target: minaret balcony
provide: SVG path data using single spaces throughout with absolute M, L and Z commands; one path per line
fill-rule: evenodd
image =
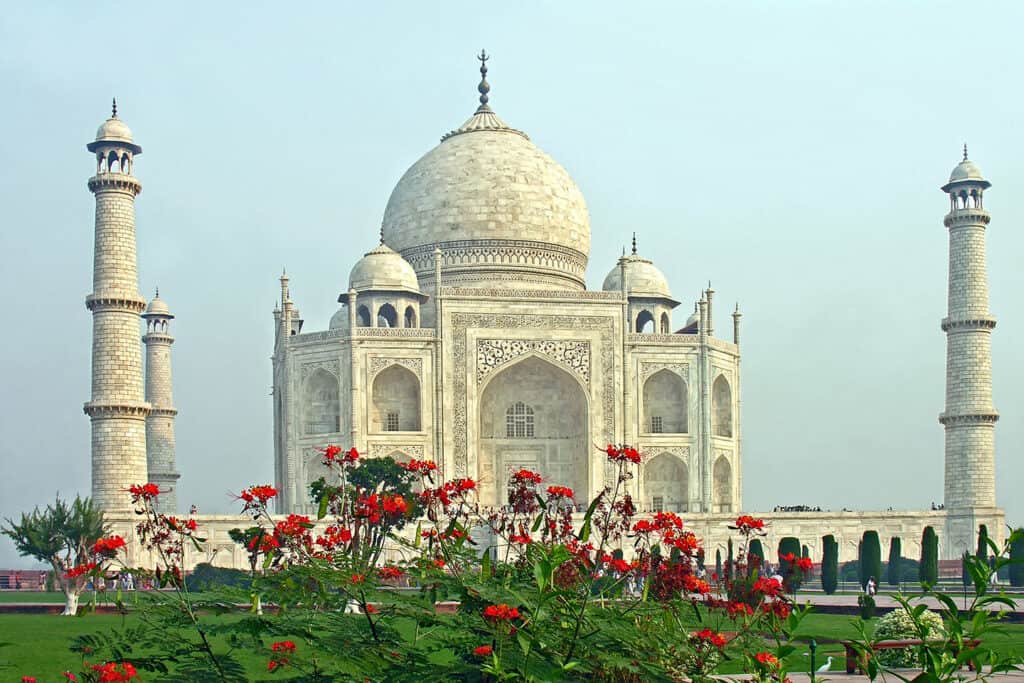
M 989 316 L 975 316 L 968 318 L 952 319 L 948 317 L 941 320 L 941 328 L 943 332 L 956 331 L 981 330 L 992 330 L 996 325 L 996 318 Z
M 978 208 L 966 208 L 953 210 L 944 217 L 944 225 L 948 228 L 973 225 L 986 225 L 990 222 L 991 218 L 990 214 L 985 210 Z

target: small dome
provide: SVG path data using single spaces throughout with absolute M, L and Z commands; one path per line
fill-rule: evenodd
M 158 293 L 149 303 L 142 317 L 153 317 L 174 318 L 165 302 L 160 298 Z
M 981 172 L 975 163 L 969 160 L 964 160 L 957 165 L 953 170 L 950 176 L 950 182 L 969 180 L 984 180 Z
M 602 287 L 603 291 L 621 291 L 622 287 L 621 278 L 624 270 L 626 284 L 625 288 L 628 295 L 634 297 L 660 298 L 671 299 L 671 293 L 666 279 L 662 272 L 649 260 L 634 253 L 619 260 L 625 264 L 624 268 L 617 264 L 608 274 L 605 279 Z
M 329 322 L 329 330 L 341 329 L 348 328 L 349 324 L 348 306 L 342 306 L 333 314 Z
M 104 122 L 97 130 L 96 141 L 112 141 L 129 143 L 133 143 L 132 133 L 128 126 L 122 121 L 116 117 L 111 117 Z
M 700 316 L 699 311 L 695 310 L 686 320 L 685 327 L 689 327 L 692 325 L 699 325 Z
M 373 290 L 396 291 L 404 291 L 419 295 L 421 290 L 413 267 L 398 253 L 383 243 L 366 254 L 352 269 L 349 280 L 349 288 L 359 291 Z

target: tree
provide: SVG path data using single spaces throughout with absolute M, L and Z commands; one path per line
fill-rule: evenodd
M 799 539 L 795 537 L 785 537 L 780 540 L 778 548 L 778 557 L 780 572 L 783 577 L 785 586 L 791 593 L 799 588 L 801 581 L 801 572 L 795 571 L 796 559 L 801 557 L 801 545 Z M 791 555 L 794 557 L 793 561 L 782 559 Z
M 727 542 L 727 566 L 728 578 L 731 580 L 735 575 L 735 565 L 733 541 L 730 537 Z
M 876 586 L 881 575 L 881 550 L 879 537 L 877 531 L 869 530 L 863 533 L 861 544 L 861 558 L 862 588 L 866 587 L 868 580 L 874 578 Z
M 887 570 L 887 583 L 892 586 L 899 586 L 901 574 L 901 539 L 898 537 L 892 537 L 890 543 L 890 549 Z
M 919 569 L 919 580 L 922 586 L 932 587 L 937 583 L 938 573 L 938 538 L 932 526 L 926 526 L 922 533 L 921 552 L 921 559 Z
M 985 524 L 981 524 L 978 531 L 977 546 L 977 551 L 976 555 L 978 559 L 988 564 L 989 545 L 988 545 L 989 541 L 987 527 Z
M 90 498 L 83 499 L 77 497 L 70 505 L 58 497 L 54 503 L 41 510 L 37 507 L 30 513 L 22 513 L 20 524 L 8 518 L 0 530 L 12 539 L 20 555 L 33 558 L 51 565 L 55 579 L 67 598 L 63 615 L 76 615 L 79 598 L 89 578 L 89 572 L 78 570 L 89 565 L 97 542 L 107 534 L 108 530 L 101 510 L 94 506 Z
M 821 569 L 821 575 L 822 587 L 825 593 L 831 595 L 836 591 L 838 580 L 838 544 L 833 535 L 830 534 L 823 537 L 823 551 Z
M 1024 586 L 1024 535 L 1014 539 L 1011 544 L 1009 556 L 1012 562 L 1009 566 L 1009 581 L 1011 586 L 1018 587 Z
M 715 573 L 719 580 L 722 580 L 723 576 L 723 566 L 721 550 L 716 548 L 715 565 Z
M 748 568 L 748 572 L 753 572 L 756 567 L 760 573 L 763 568 L 764 562 L 764 551 L 760 539 L 754 539 L 750 540 L 747 559 Z

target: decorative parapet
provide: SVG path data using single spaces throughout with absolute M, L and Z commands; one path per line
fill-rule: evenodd
M 90 191 L 95 192 L 102 190 L 118 190 L 128 192 L 136 196 L 141 192 L 141 182 L 133 176 L 125 174 L 115 173 L 106 173 L 90 178 L 88 182 L 88 187 Z
M 91 311 L 120 311 L 134 313 L 140 313 L 146 309 L 146 301 L 137 294 L 118 292 L 102 292 L 88 295 L 85 302 L 87 309 Z
M 623 299 L 619 292 L 592 291 L 586 290 L 576 291 L 564 290 L 478 288 L 441 287 L 442 297 L 449 298 L 490 299 L 538 299 L 562 302 L 566 301 L 570 302 L 583 300 L 588 301 L 599 301 L 615 303 L 621 303 Z
M 990 214 L 985 210 L 974 208 L 958 209 L 946 215 L 944 219 L 944 225 L 948 228 L 957 225 L 974 225 L 981 224 L 986 225 L 990 222 L 991 218 Z
M 940 414 L 938 419 L 941 424 L 948 426 L 964 425 L 983 424 L 993 424 L 998 421 L 1000 414 L 996 411 L 983 411 L 971 413 L 965 413 L 954 415 Z
M 83 410 L 89 417 L 94 419 L 117 418 L 124 418 L 144 420 L 152 409 L 150 404 L 143 402 L 139 403 L 127 401 L 109 402 L 91 401 L 84 404 Z
M 433 340 L 435 337 L 435 331 L 431 328 L 407 328 L 357 327 L 353 336 L 363 338 L 400 338 L 426 340 Z
M 946 332 L 951 330 L 955 331 L 962 330 L 977 330 L 981 329 L 990 330 L 996 326 L 996 319 L 990 316 L 976 316 L 972 318 L 951 320 L 950 318 L 944 318 L 941 322 L 941 327 L 942 331 Z
M 699 336 L 691 334 L 668 334 L 628 333 L 626 336 L 627 343 L 638 345 L 661 345 L 684 346 L 692 346 L 699 343 Z

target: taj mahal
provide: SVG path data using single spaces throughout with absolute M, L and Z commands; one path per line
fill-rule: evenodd
M 725 546 L 728 521 L 743 509 L 740 310 L 716 302 L 710 284 L 695 302 L 675 299 L 661 268 L 674 267 L 668 257 L 658 264 L 644 252 L 642 233 L 616 263 L 592 264 L 604 277 L 599 291 L 585 286 L 591 236 L 587 202 L 566 170 L 490 107 L 487 56 L 480 53 L 479 105 L 468 119 L 448 132 L 400 177 L 384 207 L 381 226 L 352 239 L 368 250 L 351 268 L 346 290 L 322 293 L 341 304 L 325 330 L 309 330 L 282 274 L 279 304 L 273 310 L 272 376 L 274 484 L 280 490 L 277 513 L 313 513 L 307 486 L 325 474 L 317 449 L 329 443 L 355 447 L 366 457 L 432 460 L 445 477 L 473 477 L 478 483 L 481 506 L 502 505 L 509 472 L 527 467 L 575 490 L 581 507 L 593 499 L 614 476 L 598 447 L 627 442 L 645 454 L 637 477 L 628 484 L 640 510 L 679 512 L 712 552 Z M 151 480 L 169 493 L 160 499 L 167 512 L 178 508 L 171 362 L 173 314 L 159 294 L 148 302 L 139 293 L 133 205 L 142 189 L 134 165 L 142 151 L 115 108 L 88 147 L 96 167 L 88 185 L 96 200 L 93 292 L 85 300 L 93 317 L 92 396 L 84 408 L 92 424 L 92 497 L 128 539 L 135 523 L 125 491 L 129 485 Z M 822 534 L 835 534 L 844 562 L 864 530 L 875 529 L 882 539 L 900 537 L 908 557 L 917 555 L 924 526 L 936 528 L 943 557 L 954 558 L 973 545 L 978 524 L 987 524 L 994 540 L 1001 541 L 1005 524 L 995 499 L 994 428 L 999 415 L 992 406 L 990 343 L 995 320 L 988 311 L 985 236 L 990 217 L 982 196 L 991 185 L 965 151 L 945 185 L 949 247 L 948 314 L 940 323 L 947 345 L 946 403 L 938 418 L 945 433 L 943 509 L 917 511 L 767 512 L 770 545 L 783 536 L 797 536 L 820 558 Z M 228 530 L 247 524 L 240 516 L 202 515 L 207 544 L 187 561 L 247 567 L 246 553 L 229 539 Z M 135 544 L 128 561 L 147 562 Z

